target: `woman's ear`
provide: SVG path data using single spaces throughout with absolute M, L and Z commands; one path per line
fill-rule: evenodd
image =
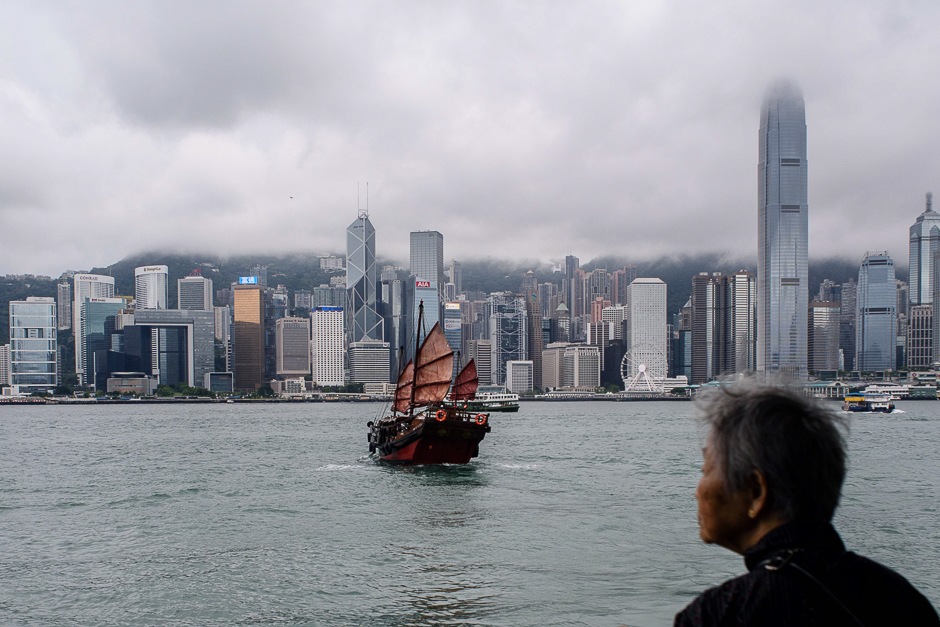
M 753 519 L 757 518 L 765 509 L 769 502 L 769 494 L 767 481 L 765 476 L 760 470 L 754 470 L 751 476 L 748 489 L 749 489 L 750 503 L 748 513 L 749 517 Z

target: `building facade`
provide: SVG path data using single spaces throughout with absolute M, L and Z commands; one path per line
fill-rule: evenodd
M 390 343 L 377 340 L 363 340 L 349 345 L 350 380 L 353 383 L 384 383 L 390 381 Z
M 807 374 L 808 256 L 808 217 L 805 107 L 801 91 L 794 85 L 781 81 L 770 88 L 762 104 L 759 139 L 758 190 L 758 262 L 757 281 L 758 303 L 757 370 L 773 375 L 780 374 L 787 377 L 805 379 Z
M 81 323 L 84 317 L 84 302 L 90 298 L 114 298 L 114 277 L 87 273 L 76 273 L 73 277 L 73 286 L 72 327 L 75 338 L 75 369 L 80 385 L 88 385 L 85 375 L 85 361 L 86 351 L 82 343 L 85 333 Z
M 532 360 L 511 360 L 506 363 L 506 387 L 509 392 L 518 394 L 533 391 L 534 366 Z
M 286 317 L 276 321 L 276 346 L 277 376 L 284 378 L 292 378 L 301 377 L 311 374 L 310 354 L 311 320 L 307 318 Z
M 72 307 L 72 292 L 71 285 L 68 281 L 57 284 L 57 322 L 58 330 L 66 330 L 72 328 L 72 319 L 71 315 Z
M 488 385 L 493 383 L 492 374 L 492 349 L 490 340 L 473 339 L 468 342 L 468 360 L 473 359 L 476 367 L 479 381 L 481 385 Z
M 857 292 L 856 325 L 856 369 L 862 371 L 881 371 L 894 369 L 896 358 L 896 327 L 897 323 L 896 308 L 896 281 L 893 261 L 885 252 L 879 253 L 868 252 L 863 260 L 859 272 Z
M 934 360 L 933 355 L 933 327 L 934 303 L 925 305 L 915 305 L 911 306 L 909 314 L 910 315 L 907 329 L 907 367 L 913 369 L 924 369 L 930 367 Z
M 840 304 L 836 302 L 813 301 L 809 304 L 808 319 L 808 371 L 817 372 L 821 370 L 841 370 L 839 346 L 841 313 Z
M 17 387 L 21 393 L 28 394 L 35 392 L 51 392 L 58 384 L 57 355 L 57 333 L 58 321 L 56 313 L 56 299 L 47 297 L 28 297 L 22 301 L 9 301 L 9 330 L 10 334 L 9 355 L 9 379 L 10 385 Z
M 6 386 L 10 386 L 10 344 L 3 345 L 0 345 L 0 387 Z
M 410 267 L 411 275 L 417 278 L 432 282 L 440 289 L 445 283 L 443 255 L 443 235 L 436 231 L 419 231 L 410 233 Z
M 857 284 L 854 279 L 850 279 L 841 286 L 840 297 L 840 348 L 843 360 L 843 370 L 850 371 L 855 370 L 855 358 L 857 299 Z
M 600 386 L 602 357 L 598 347 L 586 345 L 569 345 L 564 348 L 562 359 L 561 388 L 575 390 L 593 390 Z
M 368 211 L 360 211 L 358 217 L 347 229 L 346 301 L 343 305 L 347 316 L 346 328 L 348 344 L 368 339 L 379 340 L 385 337 L 383 319 L 378 310 L 378 276 L 375 258 L 375 232 L 368 215 Z
M 135 268 L 135 295 L 136 309 L 166 309 L 168 301 L 168 267 L 164 265 L 154 265 Z
M 345 384 L 345 331 L 344 326 L 345 316 L 342 308 L 325 307 L 316 309 L 310 312 L 311 328 L 310 354 L 312 378 L 315 383 L 322 387 L 337 387 Z
M 932 209 L 932 193 L 927 193 L 926 198 L 926 206 L 924 211 L 910 228 L 910 271 L 909 292 L 911 305 L 918 305 L 931 304 L 933 300 L 933 257 L 935 253 L 940 252 L 940 215 Z
M 123 340 L 124 368 L 152 373 L 159 385 L 174 386 L 181 383 L 194 387 L 203 386 L 206 374 L 214 372 L 214 312 L 201 310 L 157 309 L 136 310 L 133 315 L 133 324 L 124 323 L 122 332 Z
M 257 283 L 241 282 L 243 280 L 255 277 L 242 277 L 239 284 L 234 286 L 232 295 L 233 307 L 232 335 L 234 363 L 234 386 L 236 390 L 252 393 L 257 392 L 264 384 L 264 295 L 262 289 Z
M 495 293 L 488 298 L 489 322 L 489 335 L 491 351 L 491 376 L 493 385 L 506 385 L 506 362 L 513 360 L 519 361 L 525 360 L 528 353 L 527 311 L 525 299 L 508 293 L 501 294 Z
M 651 378 L 661 380 L 666 378 L 668 373 L 668 360 L 667 356 L 668 344 L 666 315 L 667 299 L 667 288 L 665 283 L 657 278 L 637 278 L 628 287 L 628 317 L 626 346 L 633 359 L 634 371 L 627 374 L 631 377 L 639 373 L 638 366 L 643 365 Z
M 198 275 L 192 275 L 187 277 L 178 279 L 178 288 L 177 309 L 200 310 L 208 311 L 213 309 L 213 284 L 212 280 Z

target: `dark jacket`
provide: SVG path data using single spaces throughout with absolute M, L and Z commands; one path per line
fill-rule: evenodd
M 789 523 L 771 531 L 744 554 L 748 573 L 705 591 L 675 617 L 676 627 L 725 625 L 793 626 L 797 625 L 858 626 L 854 616 L 866 627 L 883 625 L 940 626 L 940 619 L 928 600 L 899 574 L 871 560 L 847 551 L 834 528 L 828 523 L 803 524 Z

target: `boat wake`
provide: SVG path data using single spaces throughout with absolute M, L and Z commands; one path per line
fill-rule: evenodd
M 527 470 L 538 469 L 540 466 L 537 464 L 499 464 L 499 466 L 504 468 L 511 469 L 518 469 Z
M 891 413 L 894 414 L 902 414 L 907 413 L 903 410 L 895 408 Z
M 357 465 L 341 464 L 327 464 L 327 465 L 316 468 L 315 471 L 320 472 L 326 472 L 348 470 L 355 470 L 361 468 Z

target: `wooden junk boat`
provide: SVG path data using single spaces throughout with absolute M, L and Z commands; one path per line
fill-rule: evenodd
M 463 401 L 474 400 L 479 378 L 472 358 L 451 383 L 454 355 L 439 324 L 435 323 L 422 344 L 417 348 L 414 360 L 410 360 L 400 373 L 390 414 L 373 423 L 369 421 L 369 450 L 387 462 L 402 464 L 463 464 L 479 454 L 479 443 L 490 430 L 489 414 L 469 411 L 460 407 Z M 419 329 L 423 314 L 423 302 L 419 316 Z

